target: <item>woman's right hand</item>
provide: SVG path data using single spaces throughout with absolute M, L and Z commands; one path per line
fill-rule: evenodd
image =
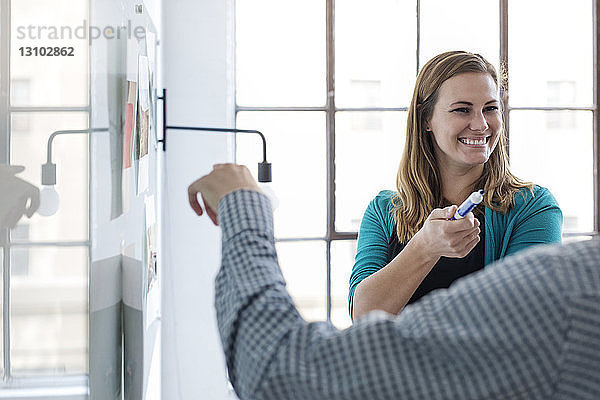
M 458 206 L 454 205 L 441 209 L 434 209 L 427 218 L 422 228 L 420 229 L 412 240 L 417 240 L 425 253 L 436 259 L 442 256 L 454 258 L 464 258 L 476 245 L 480 239 L 479 235 L 480 231 L 479 226 L 479 222 L 470 211 L 464 219 L 453 220 L 449 220 L 456 212 Z

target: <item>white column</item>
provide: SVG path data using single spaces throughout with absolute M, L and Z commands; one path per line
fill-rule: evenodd
M 187 203 L 187 187 L 192 181 L 209 172 L 214 163 L 234 161 L 234 142 L 232 134 L 198 133 L 171 130 L 168 134 L 167 151 L 164 158 L 163 184 L 162 309 L 162 399 L 232 399 L 227 385 L 224 358 L 216 325 L 213 282 L 220 262 L 220 230 L 212 225 L 207 217 L 197 217 Z M 234 127 L 233 0 L 178 0 L 163 2 L 161 50 L 163 67 L 162 82 L 167 91 L 168 125 Z

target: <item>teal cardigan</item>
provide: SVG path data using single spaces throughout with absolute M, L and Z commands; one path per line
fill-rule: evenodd
M 484 265 L 489 265 L 494 261 L 517 252 L 533 245 L 551 243 L 561 243 L 562 213 L 555 199 L 548 189 L 534 185 L 533 194 L 526 188 L 515 194 L 515 202 L 513 208 L 506 214 L 494 211 L 486 207 L 484 212 L 485 232 L 484 255 Z M 395 226 L 391 200 L 395 192 L 386 190 L 380 192 L 369 204 L 362 220 L 358 237 L 357 252 L 349 283 L 349 309 L 352 316 L 353 294 L 358 284 L 365 278 L 381 269 L 390 262 L 388 248 Z

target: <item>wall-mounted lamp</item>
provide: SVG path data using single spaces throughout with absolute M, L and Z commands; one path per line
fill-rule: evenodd
M 166 151 L 167 137 L 167 131 L 170 129 L 178 130 L 199 131 L 215 132 L 252 133 L 258 134 L 261 137 L 263 146 L 263 161 L 258 163 L 258 182 L 272 182 L 271 167 L 271 163 L 267 163 L 266 150 L 266 140 L 264 136 L 260 131 L 254 130 L 250 130 L 227 128 L 200 127 L 182 126 L 169 126 L 167 123 L 167 98 L 166 89 L 163 89 L 163 96 L 157 98 L 163 101 L 163 138 L 157 141 L 163 145 L 163 151 Z
M 42 165 L 42 179 L 41 177 L 42 188 L 40 192 L 40 206 L 37 212 L 43 216 L 50 216 L 55 214 L 58 209 L 59 203 L 59 196 L 55 189 L 56 179 L 56 164 L 52 163 L 52 142 L 56 136 L 64 134 L 87 134 L 97 132 L 108 131 L 110 128 L 90 128 L 92 129 L 72 130 L 61 130 L 53 132 L 48 139 L 47 150 L 47 162 Z
M 89 128 L 91 129 L 71 130 L 61 130 L 53 132 L 48 139 L 47 150 L 47 162 L 42 165 L 42 188 L 40 192 L 40 206 L 37 212 L 43 216 L 50 216 L 55 214 L 59 206 L 59 196 L 55 189 L 56 179 L 56 164 L 52 163 L 52 144 L 55 137 L 64 134 L 88 134 L 96 132 L 108 132 L 110 128 Z M 271 164 L 267 162 L 266 151 L 266 140 L 264 136 L 260 131 L 252 130 L 220 128 L 206 127 L 172 126 L 167 125 L 166 89 L 163 89 L 163 96 L 157 98 L 163 101 L 163 138 L 157 141 L 163 145 L 163 151 L 166 151 L 167 133 L 168 129 L 195 131 L 255 133 L 261 137 L 263 146 L 263 161 L 258 163 L 258 182 L 272 182 L 271 169 Z

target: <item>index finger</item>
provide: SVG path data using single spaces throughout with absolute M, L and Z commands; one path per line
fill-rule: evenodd
M 442 209 L 438 208 L 433 210 L 430 214 L 429 218 L 434 219 L 441 219 L 446 220 L 456 212 L 457 206 L 453 205 Z
M 196 213 L 199 216 L 203 214 L 203 210 L 201 205 L 199 203 L 197 198 L 197 194 L 199 191 L 196 187 L 199 183 L 200 180 L 197 180 L 188 187 L 188 197 L 189 203 L 192 208 Z
M 236 165 L 232 163 L 220 163 L 218 164 L 214 164 L 213 166 L 213 170 L 214 170 L 227 167 L 229 166 Z
M 475 222 L 476 220 L 473 213 L 469 212 L 464 218 L 459 219 L 450 221 L 452 223 L 450 231 L 453 232 L 458 232 L 472 229 L 478 225 Z
M 30 202 L 29 206 L 26 211 L 26 215 L 30 218 L 32 217 L 35 212 L 36 212 L 40 205 L 40 193 L 38 188 L 32 185 L 31 189 L 29 193 L 29 198 Z

